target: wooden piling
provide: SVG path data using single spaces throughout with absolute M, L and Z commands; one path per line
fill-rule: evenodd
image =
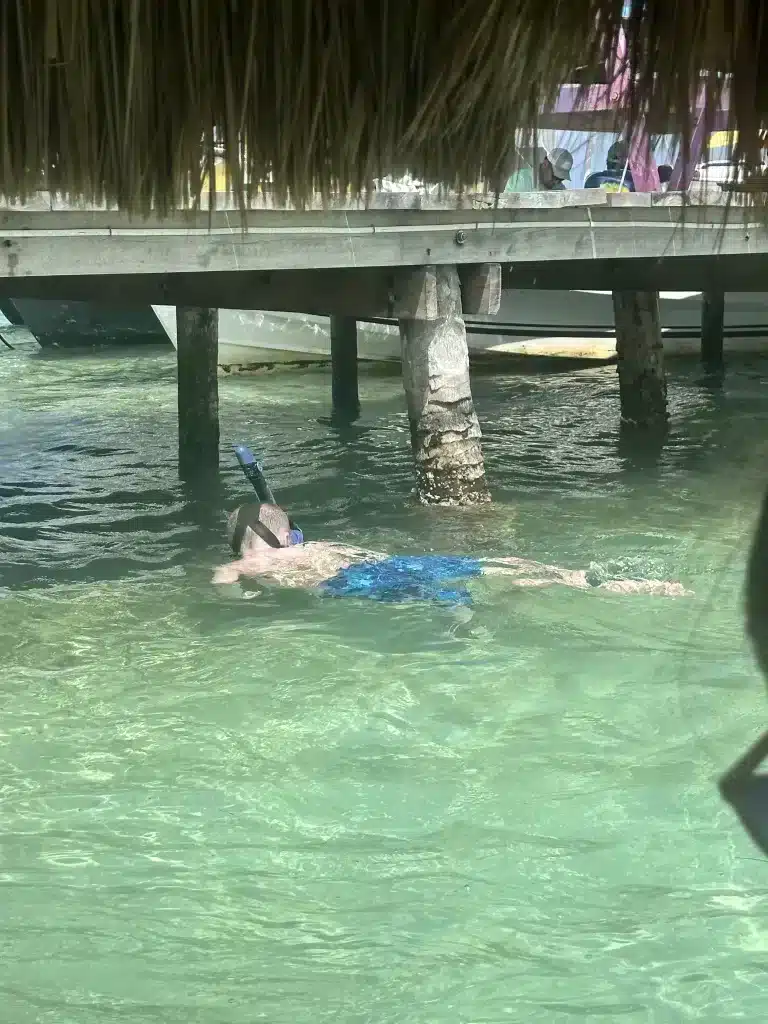
M 177 339 L 177 358 L 179 473 L 183 479 L 194 479 L 218 470 L 219 442 L 217 358 L 218 352 L 218 310 L 213 308 L 181 307 L 176 306 Z
M 725 293 L 719 289 L 702 292 L 701 347 L 701 354 L 702 362 L 707 370 L 715 372 L 722 370 L 724 364 L 723 350 Z
M 417 277 L 426 275 L 436 281 L 438 318 L 434 319 L 405 318 L 399 320 L 402 345 L 402 363 L 419 497 L 424 504 L 474 504 L 490 500 L 485 474 L 481 444 L 481 431 L 471 395 L 466 331 L 462 311 L 459 276 L 455 265 L 440 265 L 435 268 L 413 268 L 413 294 L 421 292 Z
M 330 316 L 332 380 L 332 422 L 338 424 L 351 424 L 360 417 L 358 374 L 357 324 L 354 318 L 341 316 Z
M 666 426 L 668 420 L 667 405 L 667 389 L 663 361 L 663 349 L 660 325 L 658 291 L 613 291 L 613 299 L 617 345 L 619 385 L 622 423 L 628 426 L 650 428 Z
M 464 315 L 497 315 L 500 308 L 502 289 L 502 269 L 499 263 L 474 264 L 459 265 L 458 270 L 461 287 L 462 311 Z

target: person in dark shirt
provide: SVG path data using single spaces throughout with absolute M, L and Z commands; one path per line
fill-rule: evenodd
M 632 192 L 636 191 L 631 172 L 628 166 L 629 148 L 626 142 L 618 139 L 609 149 L 606 160 L 606 167 L 604 171 L 594 172 L 588 176 L 584 183 L 584 188 L 601 188 L 606 191 L 615 192 L 621 191 Z
M 662 164 L 657 167 L 661 190 L 666 191 L 672 176 L 673 168 L 667 164 Z

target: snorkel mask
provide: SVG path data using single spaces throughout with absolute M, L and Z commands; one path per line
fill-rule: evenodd
M 278 504 L 271 489 L 264 476 L 262 467 L 251 450 L 243 444 L 234 445 L 234 452 L 245 475 L 255 490 L 260 502 L 274 505 Z M 276 536 L 253 515 L 253 506 L 244 506 L 239 513 L 232 539 L 232 547 L 238 554 L 246 529 L 249 527 L 272 547 L 282 547 Z M 289 538 L 289 546 L 304 543 L 303 531 L 289 518 L 290 533 Z

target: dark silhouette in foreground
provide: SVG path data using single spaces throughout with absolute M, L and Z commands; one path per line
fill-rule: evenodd
M 723 797 L 734 809 L 747 832 L 761 851 L 768 856 L 768 774 L 757 774 L 756 770 L 768 755 L 768 729 L 753 746 L 730 768 L 720 780 L 720 790 Z M 768 493 L 766 493 L 748 559 L 746 583 L 746 627 L 760 670 L 768 681 Z

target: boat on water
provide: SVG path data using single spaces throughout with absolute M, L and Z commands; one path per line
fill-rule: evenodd
M 18 299 L 0 300 L 0 311 L 12 326 L 24 326 L 43 349 L 73 349 L 146 345 L 169 345 L 169 336 L 149 306 L 123 307 L 86 302 L 66 302 L 58 300 Z
M 474 364 L 486 362 L 500 365 L 526 357 L 569 359 L 587 362 L 613 360 L 617 353 L 611 292 L 511 290 L 503 293 L 501 308 L 497 316 L 467 318 L 469 356 Z M 242 372 L 279 364 L 306 364 L 330 360 L 330 326 L 328 317 L 225 309 L 219 311 L 219 364 L 223 372 Z M 768 293 L 727 293 L 726 298 L 724 332 L 726 353 L 743 354 L 764 351 L 768 348 Z M 659 297 L 664 349 L 668 356 L 696 356 L 700 350 L 701 298 L 700 292 L 662 292 Z M 362 361 L 393 362 L 401 360 L 400 339 L 396 321 L 358 322 L 358 355 Z M 153 310 L 175 347 L 176 343 L 175 306 L 153 306 Z

